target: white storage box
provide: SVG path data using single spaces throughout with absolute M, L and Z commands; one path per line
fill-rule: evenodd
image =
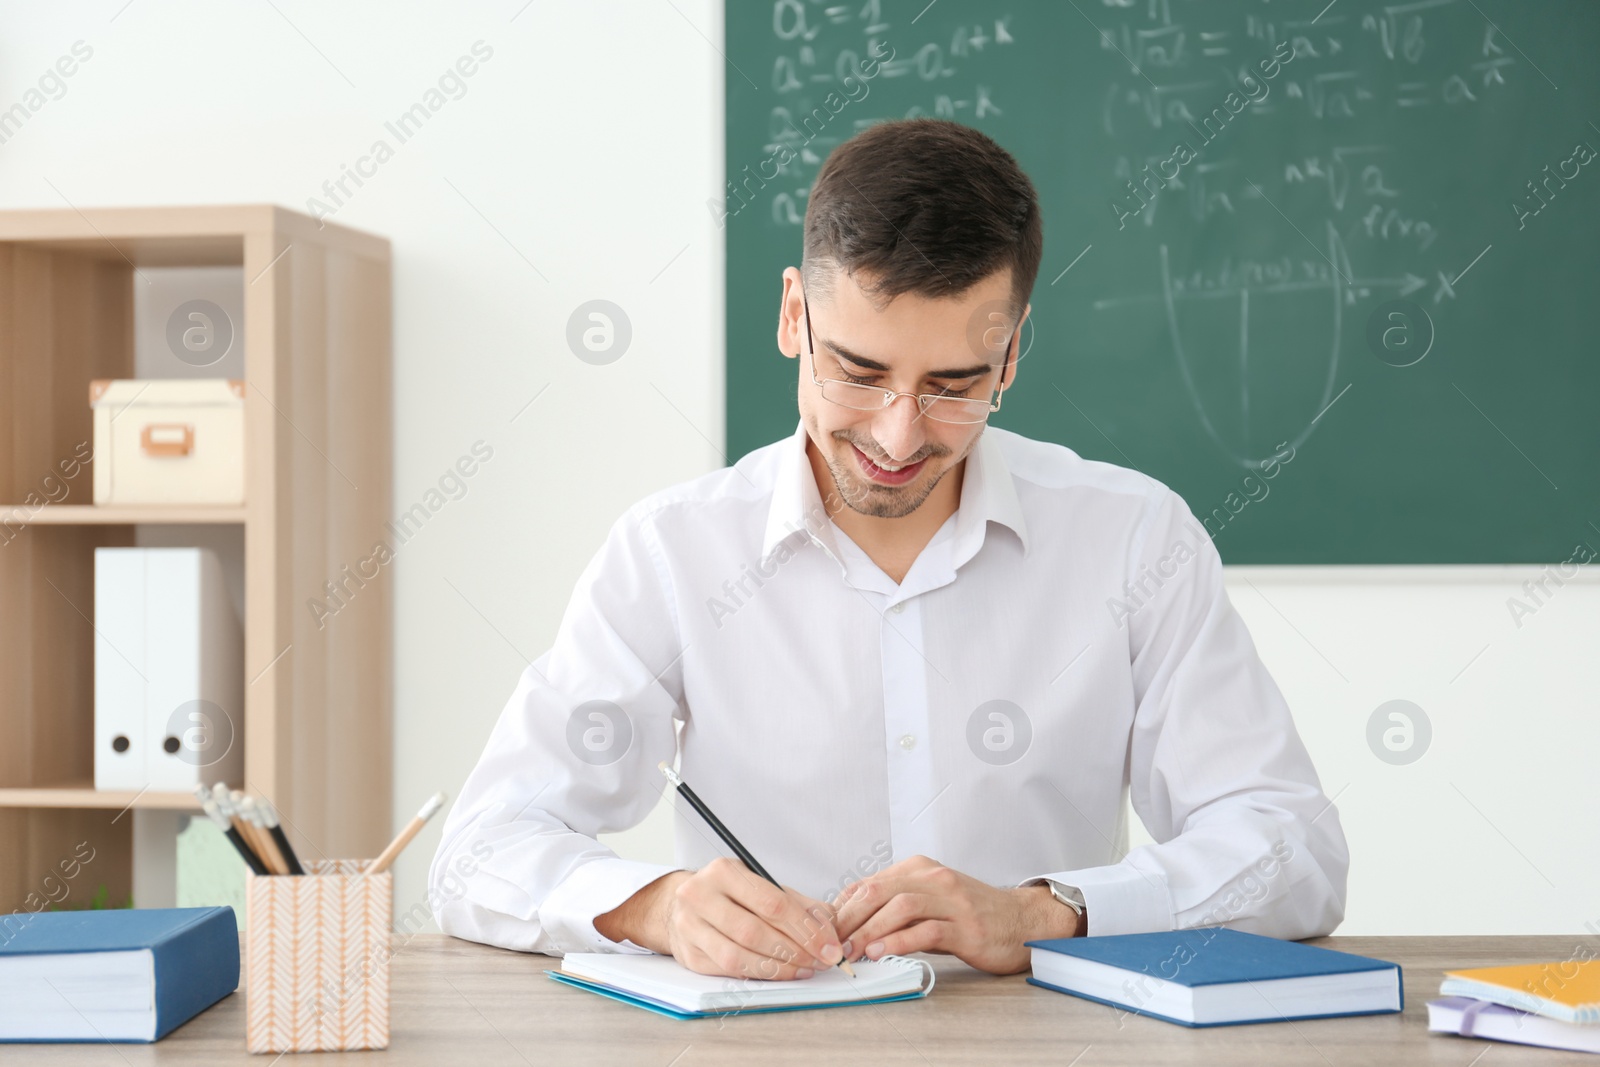
M 95 553 L 95 787 L 105 790 L 191 791 L 195 784 L 240 783 L 244 731 L 242 630 L 224 585 L 221 565 L 215 553 L 201 548 L 96 548 Z
M 241 505 L 244 501 L 244 382 L 230 379 L 171 380 L 94 380 L 89 387 L 94 426 L 94 504 Z

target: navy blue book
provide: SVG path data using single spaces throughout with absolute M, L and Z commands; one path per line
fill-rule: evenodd
M 1402 979 L 1399 965 L 1353 954 L 1216 927 L 1167 932 L 1029 941 L 1032 952 L 1032 984 L 1177 1024 L 1196 1027 L 1398 1012 L 1404 1008 Z
M 240 978 L 238 922 L 231 906 L 175 909 L 133 909 L 49 912 L 0 916 L 0 1042 L 156 1041 L 235 990 Z

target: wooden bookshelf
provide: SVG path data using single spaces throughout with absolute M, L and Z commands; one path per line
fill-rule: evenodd
M 118 790 L 95 790 L 92 778 L 33 788 L 0 788 L 0 808 L 61 808 L 122 810 L 137 809 L 201 812 L 201 808 L 194 794 L 169 792 Z
M 31 525 L 121 525 L 144 524 L 240 524 L 246 521 L 246 509 L 242 507 L 179 506 L 170 507 L 113 505 L 97 507 L 92 505 L 47 505 L 36 509 L 12 505 L 0 507 L 0 529 L 9 524 L 15 527 Z
M 387 240 L 270 205 L 98 208 L 0 212 L 0 605 L 0 862 L 0 915 L 30 906 L 57 865 L 85 841 L 96 850 L 85 878 L 116 902 L 127 898 L 132 876 L 132 811 L 196 811 L 188 794 L 93 789 L 93 550 L 100 546 L 134 544 L 138 527 L 156 524 L 231 524 L 243 527 L 245 699 L 234 736 L 244 747 L 244 787 L 272 799 L 302 856 L 375 856 L 391 835 L 391 576 L 386 568 L 321 627 L 306 605 L 345 564 L 368 556 L 391 513 L 391 264 Z M 43 479 L 93 435 L 87 388 L 91 378 L 134 378 L 133 290 L 142 269 L 171 266 L 239 267 L 244 306 L 235 341 L 244 345 L 246 501 L 244 507 L 95 507 L 87 464 L 57 503 L 29 502 Z

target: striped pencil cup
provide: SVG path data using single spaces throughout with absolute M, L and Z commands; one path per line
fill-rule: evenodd
M 247 1048 L 250 1053 L 384 1049 L 389 1041 L 389 967 L 392 912 L 392 871 L 366 877 L 360 873 L 372 860 L 326 860 L 305 863 L 305 876 L 257 876 L 247 872 L 245 980 Z

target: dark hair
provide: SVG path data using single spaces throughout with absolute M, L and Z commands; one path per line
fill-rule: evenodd
M 1035 188 L 1012 156 L 982 132 L 947 120 L 919 118 L 878 123 L 841 144 L 827 158 L 812 187 L 805 216 L 802 270 L 809 288 L 825 289 L 827 271 L 840 268 L 874 297 L 886 302 L 908 291 L 927 297 L 957 297 L 978 282 L 1010 267 L 1015 314 L 1027 303 L 1042 259 L 1042 224 Z

